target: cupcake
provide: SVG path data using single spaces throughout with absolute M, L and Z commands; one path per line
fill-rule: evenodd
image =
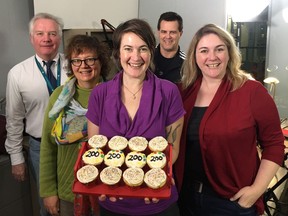
M 104 158 L 104 153 L 101 149 L 97 149 L 93 148 L 88 150 L 82 155 L 82 160 L 84 163 L 85 164 L 94 165 L 94 166 L 98 165 L 102 163 Z
M 158 137 L 155 137 L 149 141 L 148 146 L 149 149 L 154 152 L 160 151 L 164 151 L 167 147 L 168 146 L 168 142 L 165 138 L 161 136 L 156 136 Z
M 163 152 L 154 152 L 150 153 L 147 157 L 147 163 L 150 168 L 163 168 L 166 164 L 167 161 L 166 156 Z
M 96 135 L 95 135 L 90 138 L 89 137 L 88 144 L 91 148 L 101 148 L 105 147 L 108 141 L 108 138 L 106 136 L 102 135 L 98 135 L 100 134 Z
M 135 136 L 137 137 L 132 137 L 128 142 L 128 146 L 131 151 L 136 151 L 140 152 L 145 151 L 146 147 L 147 149 L 148 143 L 148 142 L 146 138 L 139 136 Z
M 139 186 L 143 183 L 144 177 L 144 172 L 141 168 L 133 167 L 129 167 L 131 168 L 127 168 L 123 173 L 123 180 L 127 186 L 134 187 Z
M 76 174 L 78 181 L 84 184 L 85 184 L 89 183 L 93 181 L 97 178 L 98 174 L 99 173 L 97 168 L 95 166 L 91 165 L 85 165 L 78 170 Z
M 128 141 L 125 137 L 119 136 L 115 136 L 111 138 L 108 142 L 108 147 L 112 150 L 123 150 L 127 147 L 128 143 Z
M 165 172 L 165 171 L 160 168 L 154 168 L 152 169 L 151 169 L 147 172 L 146 172 L 144 177 L 144 181 L 149 188 L 156 189 L 160 188 L 164 186 L 167 180 L 167 176 Z
M 122 176 L 122 170 L 120 168 L 116 167 L 111 167 L 109 166 L 105 168 L 100 172 L 100 178 L 103 183 L 109 185 L 113 185 L 117 184 L 120 180 Z
M 105 165 L 109 166 L 120 167 L 121 167 L 125 160 L 125 156 L 123 152 L 120 150 L 111 150 L 105 155 L 104 160 Z
M 146 160 L 146 155 L 144 153 L 140 152 L 139 152 L 131 151 L 133 152 L 129 152 L 126 156 L 125 159 L 125 163 L 127 167 L 134 167 L 143 168 L 145 166 L 146 162 L 147 158 Z

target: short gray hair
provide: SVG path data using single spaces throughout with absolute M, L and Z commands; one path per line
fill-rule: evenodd
M 30 20 L 29 25 L 29 31 L 30 35 L 33 33 L 34 27 L 35 22 L 39 19 L 49 19 L 55 21 L 58 26 L 58 33 L 61 38 L 62 36 L 62 31 L 64 27 L 64 24 L 61 18 L 60 18 L 48 13 L 39 13 L 37 14 Z

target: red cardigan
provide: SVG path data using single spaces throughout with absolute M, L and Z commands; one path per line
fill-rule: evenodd
M 200 144 L 203 157 L 203 163 L 206 174 L 214 190 L 221 196 L 228 199 L 245 186 L 251 185 L 254 181 L 260 164 L 260 161 L 256 147 L 257 143 L 263 148 L 262 158 L 269 160 L 281 165 L 283 161 L 284 145 L 284 138 L 281 130 L 279 114 L 272 98 L 262 84 L 256 81 L 248 80 L 239 90 L 231 91 L 231 83 L 226 79 L 224 79 L 212 101 L 204 115 L 199 127 Z M 201 83 L 202 79 L 200 76 L 191 87 L 182 92 L 182 96 L 184 107 L 186 111 L 182 137 L 181 138 L 180 150 L 178 158 L 174 165 L 174 170 L 178 189 L 180 193 L 183 180 L 187 129 L 187 124 L 190 118 Z M 261 214 L 265 211 L 261 196 L 256 203 L 257 210 Z

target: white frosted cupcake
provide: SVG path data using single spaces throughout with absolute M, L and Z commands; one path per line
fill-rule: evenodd
M 147 157 L 147 163 L 150 168 L 163 168 L 166 164 L 167 161 L 166 156 L 163 152 L 154 152 L 150 153 Z
M 151 151 L 155 152 L 159 151 L 163 151 L 167 148 L 168 144 L 168 142 L 165 138 L 161 136 L 156 136 L 158 137 L 155 137 L 149 141 L 148 146 Z
M 95 166 L 91 165 L 85 165 L 78 170 L 76 174 L 78 181 L 84 184 L 85 184 L 89 183 L 93 181 L 97 178 L 98 174 L 99 173 L 97 168 Z
M 98 165 L 102 163 L 104 158 L 104 153 L 101 149 L 97 148 L 98 149 L 92 148 L 88 150 L 82 155 L 82 160 L 84 163 L 85 164 L 94 165 L 94 166 Z
M 88 144 L 91 148 L 101 148 L 105 147 L 108 141 L 108 138 L 106 136 L 102 135 L 98 135 L 100 134 L 96 135 L 95 135 L 90 138 L 89 137 Z
M 152 169 L 151 169 L 147 172 L 146 172 L 144 177 L 144 181 L 149 188 L 156 189 L 160 188 L 164 186 L 167 180 L 167 176 L 165 172 L 165 171 L 160 168 L 154 168 Z
M 146 138 L 140 136 L 136 136 L 129 139 L 128 144 L 129 149 L 132 151 L 136 151 L 140 152 L 145 151 L 146 147 L 147 149 L 148 143 L 148 142 Z
M 128 143 L 128 141 L 125 137 L 121 136 L 115 136 L 113 137 L 108 141 L 108 145 L 111 150 L 123 150 L 127 147 Z
M 116 167 L 105 167 L 100 173 L 100 178 L 103 183 L 109 185 L 113 185 L 117 184 L 120 180 L 122 176 L 122 170 L 120 168 Z
M 143 183 L 144 177 L 144 172 L 141 168 L 133 167 L 129 167 L 131 168 L 127 168 L 123 173 L 123 180 L 127 186 L 134 187 L 139 186 Z
M 134 167 L 143 168 L 145 166 L 147 159 L 145 154 L 141 152 L 137 152 L 134 151 L 130 152 L 126 155 L 125 159 L 125 163 L 127 166 L 128 167 Z
M 104 160 L 105 165 L 109 166 L 120 167 L 121 167 L 125 160 L 125 156 L 123 152 L 120 150 L 111 150 L 105 155 Z

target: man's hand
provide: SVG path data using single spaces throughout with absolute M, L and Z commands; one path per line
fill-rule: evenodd
M 26 164 L 24 163 L 23 163 L 16 165 L 12 165 L 12 174 L 15 179 L 16 180 L 20 182 L 25 180 L 26 178 Z

